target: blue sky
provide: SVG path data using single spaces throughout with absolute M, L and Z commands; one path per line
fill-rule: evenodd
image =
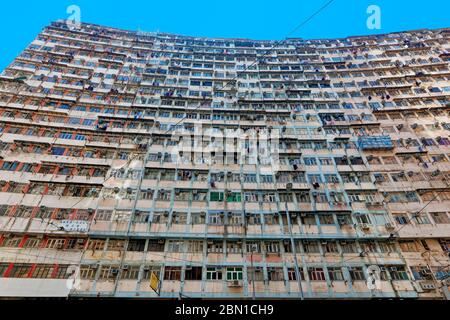
M 65 9 L 70 5 L 78 5 L 81 10 L 81 21 L 134 30 L 166 32 L 196 36 L 283 40 L 288 33 L 324 4 L 328 0 L 259 0 L 249 1 L 243 0 L 201 1 L 125 0 L 22 0 L 10 1 L 6 0 L 0 2 L 0 70 L 2 70 L 31 42 L 44 26 L 48 25 L 51 21 L 68 17 Z M 366 34 L 385 33 L 413 29 L 450 27 L 450 0 L 430 0 L 424 1 L 408 0 L 335 0 L 332 4 L 296 32 L 290 37 L 315 38 L 332 38 Z M 369 30 L 366 25 L 367 16 L 366 8 L 373 3 L 381 8 L 381 30 Z

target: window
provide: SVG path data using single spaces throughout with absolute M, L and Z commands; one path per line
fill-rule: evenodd
M 342 271 L 343 270 L 339 267 L 328 267 L 328 274 L 331 281 L 343 281 L 344 279 Z
M 149 280 L 151 276 L 152 272 L 153 273 L 160 279 L 161 266 L 144 266 L 143 270 L 143 274 L 142 279 Z
M 234 192 L 227 194 L 227 202 L 241 202 L 241 193 L 237 192 Z
M 185 280 L 202 280 L 202 267 L 192 267 L 186 266 L 185 273 Z
M 148 245 L 148 251 L 155 252 L 163 252 L 164 250 L 165 244 L 165 240 L 163 239 L 159 239 L 161 240 L 149 240 Z
M 436 224 L 448 224 L 450 223 L 450 219 L 447 214 L 446 212 L 432 212 L 430 214 L 433 220 Z
M 264 281 L 264 277 L 263 268 L 261 267 L 251 267 L 247 268 L 247 279 L 250 281 Z
M 164 280 L 180 281 L 181 279 L 181 267 L 176 267 L 166 266 L 164 272 Z
M 110 251 L 121 251 L 123 250 L 125 245 L 125 241 L 123 240 L 110 239 L 108 242 L 108 245 L 107 250 Z
M 327 241 L 322 243 L 323 252 L 326 253 L 337 253 L 339 252 L 338 247 L 336 243 L 337 242 L 331 241 Z
M 431 280 L 433 279 L 431 274 L 429 271 L 428 267 L 418 266 L 411 266 L 411 270 L 414 278 L 416 280 Z
M 317 241 L 304 241 L 303 244 L 303 246 L 305 253 L 320 253 L 320 249 L 319 242 Z
M 325 281 L 325 276 L 323 268 L 319 267 L 312 267 L 308 268 L 308 274 L 311 281 Z
M 220 202 L 224 201 L 224 193 L 222 192 L 211 192 L 210 195 L 210 201 L 216 202 Z
M 72 139 L 72 134 L 67 132 L 61 132 L 59 136 L 59 138 L 64 139 Z
M 64 153 L 66 149 L 67 148 L 59 147 L 53 147 L 51 150 L 52 155 L 55 155 L 60 156 L 64 155 Z
M 439 243 L 441 247 L 441 249 L 445 252 L 450 252 L 450 240 L 440 239 L 439 238 Z
M 401 225 L 407 224 L 409 223 L 409 219 L 406 213 L 397 213 L 393 215 L 397 223 Z
M 273 267 L 275 268 L 268 268 L 267 273 L 268 271 L 268 280 L 271 281 L 284 281 L 284 276 L 283 269 L 281 268 L 277 268 Z
M 271 203 L 273 203 L 277 201 L 276 198 L 275 194 L 271 193 L 263 193 L 262 196 L 262 202 Z
M 223 272 L 222 268 L 218 267 L 208 267 L 207 270 L 206 275 L 206 279 L 209 280 L 222 280 L 222 276 Z
M 265 247 L 266 253 L 279 253 L 280 251 L 280 243 L 278 242 L 265 242 Z
M 186 245 L 187 249 L 186 251 L 190 253 L 199 253 L 203 252 L 203 241 L 201 240 L 189 240 Z
M 382 241 L 378 242 L 379 247 L 381 252 L 385 253 L 392 252 L 396 252 L 396 247 L 395 242 L 391 242 Z
M 175 224 L 186 224 L 187 220 L 187 214 L 185 213 L 177 212 L 173 212 L 172 217 L 172 223 Z
M 260 242 L 255 242 L 247 241 L 246 244 L 246 252 L 249 253 L 261 253 L 261 247 Z
M 140 252 L 144 251 L 145 245 L 145 240 L 130 240 L 129 244 L 128 245 L 128 251 Z
M 105 265 L 101 267 L 99 279 L 108 280 L 114 280 L 117 278 L 119 271 L 118 266 Z
M 264 223 L 267 225 L 275 225 L 279 223 L 278 220 L 278 216 L 277 216 L 273 214 L 265 214 L 264 217 Z
M 256 174 L 252 174 L 254 173 L 250 174 L 244 174 L 244 182 L 249 183 L 256 183 Z
M 208 241 L 207 246 L 207 252 L 210 253 L 223 253 L 223 242 L 221 241 Z
M 366 241 L 362 241 L 361 240 L 360 245 L 364 253 L 365 252 L 375 253 L 377 252 L 377 248 L 375 242 L 373 241 L 368 240 Z
M 418 244 L 413 240 L 407 241 L 409 240 L 404 240 L 399 242 L 400 247 L 403 252 L 419 252 L 420 250 L 420 248 Z
M 168 242 L 168 246 L 167 251 L 170 252 L 183 252 L 184 245 L 184 241 L 180 240 L 169 240 Z
M 416 217 L 415 215 L 415 220 L 417 224 L 429 224 L 431 223 L 429 217 L 428 219 L 428 215 L 424 213 L 417 215 Z
M 54 267 L 53 265 L 37 265 L 32 274 L 32 278 L 51 278 Z
M 342 226 L 343 225 L 348 225 L 352 224 L 352 220 L 350 215 L 348 214 L 337 214 L 336 219 L 337 217 L 338 224 Z
M 258 194 L 253 192 L 245 192 L 244 195 L 244 201 L 247 202 L 257 202 L 258 200 Z
M 262 175 L 260 176 L 261 182 L 262 183 L 273 183 L 273 176 L 271 175 Z
M 385 215 L 382 213 L 372 213 L 372 220 L 373 220 L 375 225 L 385 225 L 387 223 L 387 219 Z
M 304 158 L 304 164 L 308 166 L 313 166 L 317 165 L 317 163 L 316 158 Z
M 171 191 L 169 190 L 159 190 L 157 196 L 157 200 L 166 201 L 170 201 L 171 195 Z
M 243 271 L 241 267 L 230 267 L 226 269 L 226 277 L 227 281 L 238 280 L 242 280 L 243 278 Z
M 152 219 L 152 223 L 157 224 L 163 224 L 167 223 L 168 217 L 168 212 L 154 212 L 153 215 Z
M 392 266 L 387 268 L 392 279 L 393 280 L 408 280 L 409 278 L 407 274 L 406 270 L 404 266 Z
M 85 265 L 80 267 L 80 275 L 81 279 L 87 280 L 91 280 L 95 279 L 95 277 L 97 270 L 97 266 L 95 265 Z
M 52 238 L 54 239 L 48 239 L 45 247 L 49 249 L 63 249 L 65 244 L 65 239 L 58 239 Z
M 349 269 L 350 277 L 352 280 L 353 281 L 361 281 L 365 280 L 365 275 L 362 267 L 352 267 L 350 268 Z
M 122 271 L 121 275 L 121 279 L 128 280 L 137 280 L 139 275 L 140 267 L 138 266 L 130 266 L 132 267 L 128 267 Z
M 2 246 L 7 247 L 18 247 L 21 242 L 22 242 L 23 238 L 22 236 L 14 236 L 7 238 L 3 241 Z
M 354 253 L 358 252 L 358 249 L 355 241 L 344 241 L 340 242 L 340 245 L 343 253 Z
M 334 223 L 333 215 L 331 214 L 320 214 L 319 216 L 319 220 L 320 224 L 325 225 L 333 225 Z
M 410 192 L 405 192 L 405 196 L 407 200 L 407 202 L 419 202 L 419 199 L 417 194 L 415 193 L 417 192 L 408 191 Z
M 262 224 L 262 221 L 261 214 L 257 213 L 253 213 L 252 215 L 251 213 L 248 222 L 249 224 L 254 225 L 258 225 Z
M 191 213 L 191 224 L 204 224 L 205 222 L 205 213 Z
M 295 281 L 297 280 L 297 276 L 296 272 L 294 268 L 289 268 L 287 269 L 288 277 L 289 281 Z M 300 269 L 299 272 L 300 278 L 301 280 L 305 280 L 304 274 L 302 269 Z
M 369 224 L 371 223 L 369 215 L 364 213 L 357 213 L 355 216 L 356 219 L 358 224 Z
M 223 213 L 212 213 L 208 214 L 208 224 L 213 225 L 223 225 L 224 220 L 224 216 Z

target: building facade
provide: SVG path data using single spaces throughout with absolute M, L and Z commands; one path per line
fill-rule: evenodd
M 238 298 L 341 299 L 397 298 L 449 299 L 450 206 L 449 29 L 427 30 L 330 40 L 288 39 L 282 42 L 239 39 L 208 39 L 157 33 L 132 32 L 84 23 L 76 29 L 60 20 L 45 28 L 0 76 L 0 296 L 50 296 L 154 298 Z

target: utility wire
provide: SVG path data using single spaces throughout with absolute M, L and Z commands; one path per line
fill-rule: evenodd
M 287 41 L 286 40 L 280 40 L 278 41 L 261 56 L 263 57 L 258 58 L 251 64 L 247 66 L 241 71 L 237 71 L 237 75 L 230 80 L 226 81 L 220 88 L 216 89 L 216 91 L 224 89 L 231 83 L 237 80 L 239 76 L 239 73 L 244 73 L 257 64 L 271 52 L 275 48 Z M 293 29 L 293 30 L 288 33 L 285 37 L 286 38 L 293 34 L 310 21 L 336 0 L 329 0 L 317 10 Z M 162 133 L 157 133 L 160 135 L 165 135 L 171 132 L 173 127 L 175 127 L 187 119 L 187 114 L 174 124 L 170 124 L 168 129 Z M 119 170 L 125 168 L 135 158 L 139 156 L 139 153 L 129 159 L 123 166 L 119 168 Z M 205 104 L 201 103 L 197 107 L 188 111 L 195 111 L 201 108 Z M 104 183 L 108 181 L 114 177 L 110 177 L 103 182 Z
M 413 214 L 413 217 L 408 220 L 408 223 L 406 223 L 396 230 L 395 230 L 391 233 L 390 238 L 393 238 L 395 233 L 397 233 L 409 224 L 413 219 L 417 219 L 420 215 L 421 212 L 430 204 L 435 200 L 437 199 L 441 192 L 444 192 L 450 187 L 446 180 L 446 188 L 442 189 L 443 190 L 436 191 L 436 195 L 417 212 Z M 444 177 L 443 182 L 445 179 Z
M 283 43 L 287 41 L 286 39 L 284 40 L 280 40 L 278 41 L 262 55 L 262 57 L 256 59 L 253 63 L 246 67 L 241 71 L 236 71 L 237 75 L 223 84 L 220 88 L 215 90 L 221 90 L 225 88 L 229 84 L 237 80 L 239 75 L 239 73 L 243 73 L 260 62 L 264 58 L 274 49 Z M 286 36 L 286 38 L 292 34 L 297 31 L 325 9 L 336 0 L 330 0 L 322 6 L 306 19 L 297 26 L 290 32 Z M 185 115 L 177 122 L 171 126 L 176 126 L 184 121 L 188 117 Z M 190 111 L 195 111 L 204 105 L 200 103 L 200 105 L 192 110 Z M 168 129 L 163 135 L 168 133 L 172 130 Z
M 48 255 L 37 255 L 26 253 L 21 253 L 16 251 L 18 250 L 4 248 L 0 248 L 0 252 L 13 253 L 11 254 L 17 255 L 36 257 L 55 260 L 58 261 L 63 261 L 76 264 L 80 264 L 80 260 L 76 260 L 76 261 L 64 258 L 57 257 Z M 196 261 L 182 258 L 170 257 L 164 254 L 159 254 L 156 252 L 150 251 L 146 251 L 153 255 L 161 257 L 170 260 L 185 262 L 193 264 L 203 264 L 203 261 Z M 344 261 L 336 262 L 336 264 L 341 264 L 352 260 L 364 258 L 360 256 L 356 256 L 345 260 Z M 411 258 L 407 260 L 424 261 L 425 259 L 423 258 Z M 319 262 L 321 263 L 309 263 L 309 265 L 323 265 L 328 263 Z M 215 263 L 209 263 L 208 265 L 212 266 L 216 265 L 224 265 L 220 262 Z M 432 257 L 439 263 L 441 263 L 436 257 Z M 450 266 L 450 265 L 446 265 L 441 268 L 446 268 Z M 108 261 L 108 265 L 114 265 L 114 263 L 109 263 Z M 159 262 L 153 261 L 154 264 L 158 264 Z M 29 250 L 33 248 L 21 248 Z M 329 263 L 330 266 L 333 266 L 333 263 Z M 448 260 L 440 260 L 443 262 Z M 178 252 L 170 252 L 173 253 L 180 253 Z M 165 263 L 162 260 L 160 263 Z M 234 266 L 231 263 L 230 266 Z M 21 249 L 20 247 L 16 249 Z M 147 264 L 152 264 L 148 262 Z M 141 261 L 138 262 L 141 264 Z
M 239 73 L 243 73 L 251 68 L 257 64 L 270 53 L 274 49 L 283 43 L 287 41 L 286 39 L 284 40 L 280 40 L 278 41 L 262 55 L 262 57 L 256 59 L 253 63 L 246 67 L 241 71 L 237 71 L 237 75 L 223 84 L 220 88 L 215 90 L 221 90 L 225 88 L 229 84 L 237 80 L 239 75 Z M 336 0 L 329 0 L 317 10 L 306 19 L 303 21 L 284 37 L 287 38 L 309 22 L 326 8 Z M 187 115 L 184 115 L 179 121 L 174 124 L 170 124 L 171 128 L 162 133 L 159 134 L 163 135 L 169 133 L 173 127 L 175 127 L 187 119 Z M 124 165 L 119 168 L 119 170 L 124 168 L 130 164 L 132 160 L 133 160 L 140 155 L 138 154 L 129 159 Z M 189 111 L 195 111 L 202 107 L 204 104 L 200 103 L 199 106 Z M 104 183 L 114 177 L 110 177 L 103 182 Z

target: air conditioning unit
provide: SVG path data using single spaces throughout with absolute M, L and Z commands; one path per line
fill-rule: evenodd
M 421 271 L 420 269 L 420 274 L 424 276 L 432 275 L 432 271 L 427 267 L 425 269 L 424 267 Z
M 243 281 L 239 280 L 231 280 L 233 281 L 228 281 L 227 285 L 229 286 L 227 287 L 242 287 L 243 285 Z
M 387 223 L 386 222 L 385 227 L 387 230 L 391 230 L 395 229 L 395 226 L 391 223 Z
M 421 282 L 420 284 L 421 288 L 425 291 L 435 290 L 436 288 L 436 284 L 432 282 Z
M 363 230 L 368 230 L 370 229 L 370 225 L 366 223 L 362 223 L 358 225 L 360 226 L 359 227 Z

